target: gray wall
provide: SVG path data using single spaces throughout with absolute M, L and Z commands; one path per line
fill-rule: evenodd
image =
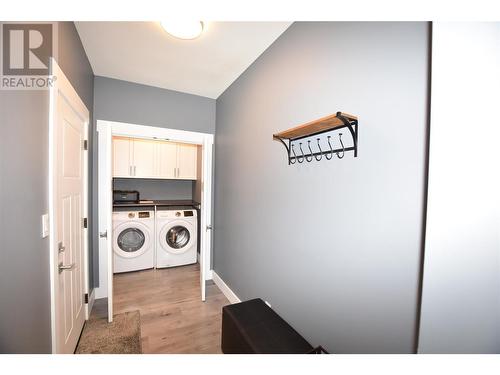
M 260 297 L 270 302 L 275 310 L 314 345 L 323 345 L 333 353 L 415 353 L 419 279 L 422 244 L 426 151 L 429 39 L 429 25 L 425 23 L 294 23 L 217 101 L 217 118 L 215 179 L 214 269 L 241 299 Z M 338 110 L 356 114 L 360 120 L 358 159 L 349 154 L 343 159 L 288 166 L 283 145 L 272 140 L 272 133 L 333 113 Z
M 210 133 L 215 133 L 215 100 L 209 98 L 168 90 L 109 78 L 96 76 L 94 84 L 95 89 L 94 93 L 95 119 L 106 120 L 176 129 Z
M 0 146 L 0 227 L 2 240 L 0 248 L 0 353 L 49 353 L 51 348 L 50 317 L 49 250 L 48 238 L 41 239 L 41 214 L 48 212 L 48 110 L 49 100 L 46 92 L 18 91 L 0 91 L 0 125 L 1 129 Z
M 94 82 L 94 119 L 113 121 L 191 131 L 215 134 L 215 113 L 216 101 L 213 99 L 114 79 L 96 76 Z M 93 151 L 93 196 L 97 198 L 97 146 Z M 94 285 L 98 287 L 98 264 L 97 260 L 98 238 L 94 236 L 94 252 L 95 256 L 94 269 Z M 94 199 L 93 206 L 94 233 L 98 232 L 98 210 L 97 199 Z M 94 121 L 94 138 L 92 142 L 96 143 L 97 139 Z
M 426 244 L 419 347 L 420 353 L 500 353 L 500 176 L 498 168 L 500 157 L 498 142 L 500 135 L 498 105 L 500 53 L 500 23 L 438 23 L 433 25 L 432 104 Z M 471 122 L 463 120 L 468 114 L 458 109 L 473 108 L 475 113 L 481 114 L 480 133 L 471 129 Z M 475 125 L 478 119 L 472 116 L 471 120 Z
M 48 211 L 48 91 L 0 91 L 0 122 L 2 137 L 0 137 L 0 226 L 2 242 L 0 252 L 0 353 L 46 353 L 51 351 L 50 317 L 49 251 L 48 238 L 41 239 L 41 215 Z M 64 22 L 58 22 L 59 31 L 58 47 L 59 53 L 58 62 L 91 112 L 92 108 L 93 74 L 73 24 Z
M 189 200 L 193 199 L 194 182 L 186 180 L 170 180 L 152 179 L 116 178 L 113 181 L 113 190 L 136 190 L 140 192 L 140 199 L 145 200 Z
M 76 29 L 73 22 L 58 22 L 58 30 L 59 34 L 58 45 L 58 62 L 61 68 L 77 92 L 91 114 L 93 113 L 94 77 L 92 69 Z

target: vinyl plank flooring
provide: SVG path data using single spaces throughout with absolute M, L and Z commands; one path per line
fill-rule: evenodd
M 143 353 L 186 353 L 199 354 L 220 353 L 222 311 L 222 307 L 230 303 L 213 282 L 207 283 L 206 292 L 206 301 L 202 303 L 199 282 L 199 264 L 181 267 L 143 271 L 114 275 L 114 310 L 115 314 L 136 310 L 141 312 L 141 329 Z M 106 316 L 105 300 L 98 300 L 94 306 L 92 313 L 101 316 Z

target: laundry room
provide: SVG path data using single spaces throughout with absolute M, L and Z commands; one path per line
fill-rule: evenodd
M 120 137 L 113 137 L 112 141 L 113 155 L 113 245 L 114 251 L 113 274 L 159 268 L 165 268 L 193 264 L 197 262 L 198 243 L 197 239 L 198 227 L 198 211 L 200 207 L 201 165 L 201 146 L 155 139 Z

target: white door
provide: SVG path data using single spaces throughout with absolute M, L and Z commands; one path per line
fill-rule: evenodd
M 156 163 L 155 142 L 153 141 L 142 139 L 133 139 L 133 170 L 132 172 L 134 177 L 143 178 L 152 178 L 157 176 L 155 164 Z
M 97 128 L 98 132 L 98 181 L 99 179 L 98 193 L 99 221 L 98 219 L 99 235 L 99 280 L 100 285 L 96 293 L 96 297 L 103 298 L 108 297 L 108 321 L 112 323 L 113 317 L 113 257 L 112 240 L 113 236 L 112 229 L 112 168 L 113 164 L 111 151 L 112 147 L 112 130 L 110 126 L 100 126 L 100 123 Z
M 113 177 L 128 177 L 132 176 L 132 142 L 130 138 L 118 137 L 113 137 Z
M 212 214 L 211 215 L 212 209 L 211 205 L 212 199 L 212 188 L 212 176 L 213 138 L 209 139 L 205 139 L 202 150 L 202 179 L 201 200 L 200 237 L 200 280 L 201 298 L 204 302 L 206 298 L 206 279 L 210 269 L 210 265 L 207 259 L 212 258 L 207 255 L 211 254 L 211 250 Z
M 159 177 L 164 178 L 172 179 L 176 177 L 177 159 L 177 145 L 172 142 L 157 142 L 157 157 L 159 168 Z
M 177 161 L 177 179 L 187 179 L 196 180 L 197 176 L 197 146 L 190 144 L 178 144 Z
M 53 298 L 53 353 L 73 353 L 83 327 L 86 313 L 85 294 L 87 290 L 86 249 L 86 231 L 84 227 L 84 216 L 86 212 L 86 153 L 84 149 L 89 113 L 61 71 L 53 66 L 58 79 L 56 87 L 51 92 L 51 105 L 50 138 L 52 143 L 50 148 L 51 156 L 51 205 L 51 271 Z

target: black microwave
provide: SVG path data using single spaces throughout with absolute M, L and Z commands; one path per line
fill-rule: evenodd
M 136 191 L 135 191 L 113 190 L 113 202 L 116 203 L 135 202 L 133 203 L 139 202 L 139 193 L 140 192 Z

